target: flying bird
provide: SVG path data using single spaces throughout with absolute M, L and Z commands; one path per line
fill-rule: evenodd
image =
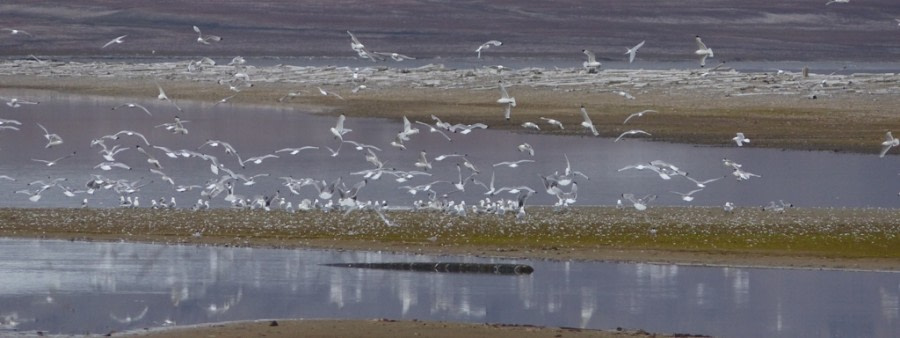
M 212 42 L 218 42 L 222 40 L 222 38 L 218 36 L 214 35 L 208 35 L 204 36 L 201 31 L 199 27 L 195 26 L 193 26 L 193 30 L 198 34 L 198 37 L 196 41 L 201 44 L 208 45 Z
M 17 29 L 7 28 L 2 29 L 9 32 L 10 32 L 11 35 L 15 35 L 20 34 L 26 35 L 30 37 L 32 37 L 34 36 L 30 33 L 26 31 Z
M 705 67 L 705 62 L 707 57 L 714 58 L 714 54 L 712 49 L 707 47 L 702 41 L 700 36 L 698 34 L 695 38 L 696 43 L 698 48 L 695 53 L 700 59 L 700 63 L 701 67 Z
M 44 136 L 48 141 L 48 142 L 45 147 L 46 148 L 50 148 L 53 146 L 55 146 L 63 143 L 63 139 L 57 134 L 53 133 L 49 133 L 49 132 L 44 126 L 39 123 L 36 124 L 44 131 Z
M 565 129 L 562 123 L 558 120 L 550 118 L 542 117 L 539 118 L 547 123 L 551 125 L 556 126 L 560 129 Z
M 883 158 L 890 149 L 894 147 L 900 146 L 900 139 L 894 138 L 891 132 L 889 131 L 885 133 L 884 141 L 881 143 L 882 147 L 879 157 Z
M 510 120 L 511 108 L 516 106 L 516 101 L 515 97 L 510 97 L 505 87 L 502 82 L 503 81 L 499 81 L 499 86 L 501 97 L 496 102 L 500 104 L 505 105 L 504 117 L 506 120 Z
M 151 116 L 152 116 L 151 112 L 145 107 L 141 105 L 134 103 L 127 103 L 117 106 L 113 107 L 112 110 L 116 110 L 116 109 L 124 107 L 131 108 L 137 108 L 142 110 L 147 114 Z
M 640 42 L 640 43 L 633 47 L 628 49 L 624 54 L 629 55 L 629 63 L 633 63 L 637 50 L 641 48 L 645 43 L 645 41 Z
M 582 51 L 587 57 L 587 61 L 583 62 L 583 67 L 590 73 L 596 73 L 598 68 L 602 67 L 602 63 L 598 62 L 594 53 L 588 50 L 584 49 Z
M 120 44 L 124 42 L 124 38 L 128 36 L 127 35 L 123 35 L 111 40 L 102 46 L 101 48 L 105 48 L 113 44 Z
M 650 136 L 651 136 L 651 134 L 647 132 L 642 130 L 635 129 L 633 130 L 629 130 L 624 132 L 617 137 L 614 142 L 617 142 L 622 138 L 627 135 L 644 134 Z
M 588 115 L 586 110 L 584 106 L 582 105 L 580 109 L 583 121 L 582 121 L 580 125 L 586 129 L 590 131 L 591 131 L 594 136 L 598 136 L 599 134 L 594 125 L 592 121 Z
M 34 161 L 44 163 L 49 167 L 54 165 L 56 164 L 60 161 L 67 158 L 72 157 L 76 155 L 76 152 L 71 152 L 73 153 L 58 158 L 53 160 L 49 160 L 35 159 L 31 159 Z
M 747 143 L 750 143 L 750 139 L 745 137 L 744 133 L 738 132 L 735 137 L 731 138 L 740 148 L 743 144 Z
M 653 113 L 657 113 L 657 111 L 653 110 L 644 110 L 642 111 L 630 114 L 624 121 L 623 124 L 625 124 L 631 119 L 637 117 L 641 117 L 645 115 L 643 114 Z
M 488 49 L 492 46 L 501 46 L 502 44 L 503 43 L 497 40 L 490 40 L 480 45 L 475 51 L 477 54 L 477 56 L 480 60 L 482 50 Z

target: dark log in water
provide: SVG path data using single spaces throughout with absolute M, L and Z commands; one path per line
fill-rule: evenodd
M 341 263 L 323 264 L 324 266 L 354 268 L 393 270 L 428 272 L 457 273 L 474 273 L 497 274 L 531 274 L 534 270 L 532 266 L 517 264 L 497 264 L 475 263 L 435 262 L 396 262 L 394 263 Z

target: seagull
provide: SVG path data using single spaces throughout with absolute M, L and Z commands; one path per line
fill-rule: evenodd
M 849 0 L 831 0 L 827 2 L 826 1 L 826 6 L 829 5 L 831 5 L 833 3 L 848 3 L 851 1 Z
M 745 137 L 744 133 L 738 132 L 735 137 L 731 139 L 736 142 L 737 146 L 741 147 L 744 143 L 750 143 L 750 139 Z
M 38 159 L 33 159 L 31 160 L 44 163 L 49 167 L 54 165 L 58 162 L 64 159 L 75 156 L 77 152 L 72 152 L 72 153 L 62 157 L 55 159 L 51 161 Z
M 634 100 L 635 98 L 634 96 L 624 91 L 614 91 L 614 93 L 623 97 L 628 100 Z
M 26 35 L 30 37 L 32 37 L 34 36 L 30 33 L 26 31 L 17 29 L 5 28 L 3 30 L 10 32 L 11 35 L 15 35 L 20 34 Z
M 157 83 L 157 85 L 159 92 L 157 99 L 161 101 L 167 101 L 171 102 L 175 106 L 178 111 L 182 111 L 182 109 L 172 100 L 168 97 L 162 87 Z
M 580 125 L 586 129 L 590 131 L 591 131 L 594 136 L 598 136 L 599 134 L 597 130 L 592 121 L 588 115 L 586 110 L 584 106 L 582 105 L 580 109 L 583 120 Z
M 200 28 L 196 26 L 193 26 L 193 30 L 198 34 L 198 37 L 196 41 L 201 44 L 209 45 L 211 40 L 213 42 L 218 42 L 222 40 L 221 37 L 214 35 L 208 35 L 204 36 L 201 32 Z
M 583 67 L 590 73 L 596 73 L 598 68 L 603 64 L 597 61 L 594 53 L 588 50 L 584 49 L 582 51 L 587 57 L 587 61 L 583 62 Z
M 389 57 L 395 61 L 400 62 L 406 60 L 414 60 L 417 58 L 397 53 L 378 52 L 374 52 L 374 54 L 385 56 Z
M 740 169 L 735 168 L 732 174 L 737 177 L 735 178 L 739 181 L 749 180 L 752 177 L 762 177 L 759 175 L 744 171 Z
M 534 151 L 533 147 L 529 144 L 528 143 L 525 143 L 518 145 L 517 148 L 519 152 L 526 152 L 530 154 L 530 156 L 534 156 Z
M 486 129 L 489 127 L 482 123 L 477 123 L 473 124 L 466 125 L 462 124 L 458 124 L 450 126 L 449 130 L 452 132 L 462 134 L 464 135 L 470 133 L 472 129 Z
M 536 124 L 532 122 L 526 122 L 521 125 L 521 126 L 527 129 L 533 129 L 539 131 L 540 131 L 540 127 Z
M 893 147 L 900 146 L 900 139 L 894 138 L 891 132 L 889 131 L 885 133 L 884 141 L 881 143 L 882 147 L 879 157 L 883 158 L 889 150 Z
M 17 108 L 21 107 L 22 104 L 33 105 L 39 104 L 39 102 L 21 100 L 17 98 L 10 98 L 6 103 L 6 105 L 13 108 Z
M 692 195 L 697 192 L 704 190 L 702 189 L 697 189 L 684 193 L 673 191 L 670 192 L 681 196 L 681 200 L 689 202 L 691 201 L 695 198 Z
M 121 134 L 122 135 L 132 136 L 136 136 L 138 137 L 144 141 L 146 145 L 150 145 L 149 141 L 148 141 L 144 135 L 138 132 L 133 131 L 129 130 L 122 130 L 112 135 L 114 139 L 119 139 Z
M 129 166 L 123 163 L 119 162 L 102 162 L 94 166 L 94 170 L 98 168 L 107 171 L 111 170 L 111 169 L 116 167 L 128 170 L 132 170 L 133 169 Z
M 409 136 L 414 135 L 419 133 L 419 128 L 413 128 L 412 125 L 406 116 L 403 116 L 403 130 L 398 133 L 398 137 L 404 141 L 410 141 Z
M 267 154 L 265 155 L 252 157 L 245 160 L 241 162 L 240 163 L 242 167 L 246 165 L 245 164 L 249 162 L 255 164 L 261 164 L 265 159 L 272 158 L 279 158 L 279 156 L 272 154 Z
M 555 119 L 543 117 L 540 117 L 540 119 L 545 121 L 549 124 L 555 126 L 556 126 L 560 129 L 565 129 L 562 123 L 559 121 Z
M 151 154 L 139 145 L 134 146 L 138 152 L 140 152 L 146 156 L 147 156 L 147 162 L 153 165 L 158 169 L 162 169 L 161 163 Z
M 213 104 L 214 106 L 217 105 L 227 103 L 238 94 L 234 94 L 223 98 L 219 100 Z
M 390 142 L 390 145 L 394 147 L 399 148 L 402 150 L 406 150 L 406 146 L 403 143 L 403 141 L 399 134 L 397 134 L 394 140 Z
M 622 138 L 627 135 L 642 134 L 649 135 L 647 136 L 652 136 L 651 134 L 642 130 L 634 129 L 636 130 L 629 130 L 624 132 L 617 137 L 614 142 L 617 142 Z
M 105 48 L 113 44 L 120 44 L 124 42 L 124 40 L 123 39 L 128 35 L 123 35 L 111 40 L 101 47 L 101 48 Z
M 729 167 L 733 169 L 738 169 L 742 167 L 742 165 L 732 160 L 725 158 L 723 158 L 722 161 L 724 166 Z
M 48 142 L 45 147 L 46 148 L 50 148 L 53 146 L 58 145 L 63 143 L 63 139 L 57 134 L 53 133 L 49 133 L 49 132 L 44 126 L 39 123 L 36 124 L 45 132 L 44 136 L 48 141 Z
M 526 160 L 510 161 L 506 161 L 493 164 L 493 167 L 503 166 L 507 166 L 511 168 L 516 168 L 521 164 L 523 163 L 534 162 L 536 161 L 532 160 L 524 159 Z
M 735 207 L 734 203 L 730 202 L 725 202 L 725 203 L 723 206 L 723 210 L 727 212 L 731 212 L 733 211 Z
M 149 170 L 150 172 L 161 176 L 160 178 L 161 180 L 170 184 L 174 186 L 175 184 L 173 179 L 169 176 L 163 172 L 157 169 L 151 168 Z
M 289 155 L 296 155 L 301 151 L 309 149 L 314 150 L 318 150 L 319 148 L 320 147 L 312 146 L 302 146 L 304 147 L 294 148 L 285 148 L 275 151 L 275 153 L 284 152 L 289 152 Z
M 702 41 L 700 36 L 698 34 L 695 38 L 698 48 L 695 52 L 695 56 L 696 55 L 700 57 L 700 63 L 701 67 L 705 67 L 705 61 L 707 57 L 715 57 L 712 49 L 707 47 Z
M 495 102 L 505 105 L 505 109 L 504 116 L 506 120 L 510 120 L 511 108 L 516 106 L 516 101 L 515 97 L 510 97 L 505 87 L 502 82 L 503 81 L 499 81 L 499 86 L 501 97 Z
M 326 91 L 320 87 L 317 87 L 321 95 L 326 96 L 331 95 L 336 97 L 341 100 L 346 100 L 341 96 L 333 92 L 330 92 Z
M 640 42 L 640 43 L 633 47 L 628 49 L 624 54 L 629 55 L 629 63 L 633 63 L 637 50 L 641 48 L 645 43 L 645 41 Z
M 447 141 L 452 142 L 452 139 L 445 133 L 441 130 L 439 129 L 435 126 L 419 121 L 415 121 L 415 123 L 423 125 L 428 127 L 430 132 L 434 133 L 438 133 L 444 137 Z
M 490 40 L 480 45 L 475 51 L 477 54 L 477 56 L 480 60 L 482 50 L 487 49 L 488 49 L 492 46 L 501 46 L 502 44 L 503 43 L 497 40 Z
M 427 155 L 425 151 L 421 151 L 420 154 L 419 160 L 413 164 L 418 168 L 422 168 L 427 171 L 427 170 L 432 168 L 432 164 L 427 160 Z
M 653 110 L 644 110 L 642 111 L 630 114 L 624 121 L 623 124 L 625 124 L 631 119 L 637 117 L 641 117 L 645 114 L 652 113 L 657 113 L 657 111 Z
M 174 122 L 166 123 L 161 124 L 154 127 L 157 128 L 164 127 L 165 129 L 170 131 L 175 134 L 181 134 L 186 135 L 190 131 L 184 127 L 183 123 L 191 122 L 187 120 L 182 120 L 177 116 L 174 117 L 175 121 Z
M 689 176 L 685 175 L 679 175 L 686 178 L 695 183 L 697 187 L 701 188 L 705 188 L 707 184 L 717 181 L 725 177 L 718 177 L 702 181 L 699 181 Z
M 121 105 L 113 107 L 112 110 L 116 110 L 116 109 L 124 107 L 133 108 L 138 108 L 142 110 L 149 115 L 152 116 L 151 112 L 145 107 L 141 105 L 134 103 L 126 103 Z
M 344 114 L 341 114 L 338 118 L 337 122 L 335 127 L 330 128 L 331 133 L 336 136 L 334 138 L 343 140 L 343 136 L 347 133 L 352 131 L 352 129 L 348 129 L 344 128 L 344 122 L 346 118 Z
M 628 193 L 622 194 L 622 198 L 632 203 L 635 209 L 639 211 L 647 210 L 647 203 L 653 201 L 658 196 L 654 195 L 647 195 L 641 198 L 635 198 L 633 194 Z

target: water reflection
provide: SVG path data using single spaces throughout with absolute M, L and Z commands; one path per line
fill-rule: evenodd
M 896 176 L 900 155 L 881 158 L 871 155 L 756 149 L 749 147 L 707 147 L 628 140 L 614 144 L 612 140 L 573 136 L 545 136 L 490 130 L 455 136 L 452 143 L 427 131 L 414 136 L 409 145 L 414 151 L 403 151 L 387 146 L 400 127 L 399 121 L 349 118 L 345 126 L 354 130 L 346 139 L 383 146 L 378 158 L 399 169 L 413 170 L 420 148 L 431 154 L 467 153 L 470 161 L 480 168 L 491 168 L 491 164 L 526 157 L 515 148 L 526 141 L 536 149 L 535 161 L 515 169 L 497 168 L 496 186 L 541 185 L 538 175 L 564 171 L 566 153 L 574 169 L 586 172 L 592 179 L 579 182 L 578 205 L 611 205 L 624 193 L 660 195 L 654 204 L 675 205 L 721 205 L 728 200 L 739 206 L 762 206 L 773 200 L 784 200 L 799 206 L 893 207 L 900 182 L 884 178 Z M 0 138 L 7 145 L 0 154 L 0 173 L 17 178 L 17 182 L 0 181 L 0 190 L 11 192 L 25 188 L 33 180 L 62 177 L 65 185 L 80 190 L 93 174 L 102 174 L 112 179 L 138 180 L 149 184 L 140 191 L 142 205 L 147 206 L 151 200 L 175 198 L 180 207 L 189 207 L 200 198 L 200 190 L 179 193 L 150 171 L 144 155 L 131 149 L 115 157 L 136 169 L 104 171 L 92 168 L 103 160 L 89 145 L 92 139 L 128 128 L 145 134 L 151 143 L 173 149 L 195 149 L 209 139 L 225 140 L 235 146 L 244 157 L 262 155 L 282 148 L 308 145 L 337 147 L 328 129 L 335 123 L 335 117 L 310 115 L 285 107 L 243 107 L 182 102 L 185 112 L 178 113 L 170 104 L 150 98 L 138 101 L 155 113 L 152 117 L 136 111 L 110 110 L 124 99 L 76 96 L 41 91 L 1 90 L 1 96 L 33 98 L 43 103 L 16 109 L 0 107 L 0 117 L 22 121 L 22 131 L 3 131 Z M 360 152 L 347 145 L 336 158 L 326 150 L 304 152 L 241 168 L 236 159 L 217 148 L 205 147 L 201 150 L 217 156 L 222 164 L 246 176 L 265 173 L 271 176 L 258 178 L 253 186 L 237 185 L 235 193 L 248 197 L 271 194 L 279 189 L 296 206 L 304 198 L 315 199 L 315 189 L 303 188 L 300 195 L 288 195 L 279 176 L 332 181 L 340 177 L 350 186 L 363 178 L 349 173 L 371 167 Z M 664 182 L 652 173 L 634 170 L 616 171 L 627 165 L 659 159 L 677 165 L 699 179 L 729 175 L 730 171 L 720 164 L 723 156 L 744 164 L 746 169 L 764 177 L 741 183 L 730 177 L 711 184 L 689 204 L 670 191 L 689 191 L 696 185 L 680 176 Z M 0 207 L 78 207 L 86 196 L 90 207 L 111 207 L 119 205 L 119 196 L 110 190 L 69 198 L 56 188 L 46 191 L 39 202 L 32 204 L 24 194 L 0 194 Z M 218 176 L 211 174 L 208 163 L 199 159 L 172 159 L 151 150 L 176 185 L 201 185 Z M 368 183 L 359 195 L 360 200 L 388 200 L 393 206 L 409 206 L 414 201 L 428 198 L 422 194 L 413 196 L 398 188 L 399 184 L 386 177 Z M 405 184 L 415 185 L 440 180 L 457 181 L 458 174 L 453 161 L 434 162 L 433 177 L 420 177 Z M 189 135 L 174 135 L 154 125 L 171 121 L 176 113 L 191 121 Z M 36 123 L 41 123 L 65 138 L 65 144 L 48 149 Z M 472 206 L 485 196 L 479 186 L 451 196 Z M 54 158 L 76 151 L 77 155 L 49 168 L 32 158 Z M 557 198 L 541 193 L 529 199 L 529 204 L 556 204 Z M 139 140 L 123 137 L 107 144 L 133 148 Z M 211 201 L 214 207 L 228 206 L 220 197 Z M 489 169 L 482 169 L 481 181 L 489 181 Z M 879 140 L 873 140 L 873 149 L 877 148 Z
M 471 322 L 493 322 L 610 329 L 617 327 L 639 328 L 654 332 L 683 332 L 739 337 L 847 336 L 852 337 L 889 336 L 898 331 L 898 274 L 892 273 L 693 267 L 667 265 L 495 260 L 472 258 L 439 258 L 476 263 L 517 263 L 535 266 L 535 274 L 522 276 L 423 273 L 326 267 L 319 264 L 340 262 L 433 261 L 438 257 L 407 256 L 374 252 L 349 252 L 174 246 L 116 243 L 90 243 L 0 239 L 0 305 L 0 330 L 41 331 L 56 333 L 102 333 L 147 327 L 267 318 L 393 318 Z

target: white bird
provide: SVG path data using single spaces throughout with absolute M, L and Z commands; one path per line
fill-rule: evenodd
M 900 146 L 900 139 L 894 138 L 891 132 L 889 131 L 885 133 L 884 141 L 881 144 L 882 148 L 879 157 L 884 157 L 889 150 L 893 147 Z
M 633 100 L 636 98 L 632 95 L 624 91 L 614 91 L 614 93 L 623 97 L 628 100 Z
M 19 100 L 21 99 L 15 98 L 10 98 L 6 103 L 6 105 L 13 108 L 17 108 L 21 107 L 22 104 L 33 105 L 39 104 L 39 102 L 33 101 Z
M 389 57 L 395 61 L 400 62 L 406 60 L 415 60 L 416 58 L 401 54 L 392 52 L 391 53 L 383 52 L 374 52 L 374 54 L 385 56 Z
M 742 167 L 742 165 L 732 160 L 725 158 L 723 158 L 722 161 L 723 165 L 727 167 L 729 167 L 733 169 L 738 169 Z
M 624 54 L 629 55 L 629 63 L 633 63 L 637 50 L 641 48 L 645 43 L 645 41 L 640 42 L 640 43 L 633 47 L 628 49 Z
M 627 135 L 644 134 L 649 136 L 653 136 L 651 134 L 645 131 L 636 129 L 634 130 L 629 130 L 624 132 L 617 137 L 614 142 L 617 142 L 622 138 Z
M 116 38 L 111 40 L 102 46 L 101 48 L 105 48 L 113 44 L 120 44 L 124 42 L 123 38 L 124 39 L 127 35 L 121 35 L 123 36 L 116 37 Z
M 151 154 L 139 145 L 134 146 L 138 152 L 140 152 L 146 156 L 147 156 L 147 160 L 146 161 L 150 164 L 154 165 L 157 169 L 162 169 L 161 163 Z
M 188 129 L 184 127 L 183 123 L 187 123 L 191 121 L 186 120 L 182 120 L 177 116 L 174 117 L 174 122 L 160 124 L 154 127 L 158 128 L 162 127 L 170 131 L 174 134 L 181 134 L 185 135 L 189 133 Z
M 488 49 L 492 46 L 501 46 L 502 44 L 503 43 L 497 40 L 490 40 L 480 45 L 475 51 L 477 54 L 477 56 L 480 60 L 482 50 L 484 50 Z
M 137 108 L 142 110 L 149 115 L 152 116 L 151 112 L 145 107 L 141 105 L 134 103 L 126 103 L 113 107 L 112 110 L 115 110 L 124 107 L 133 108 Z
M 633 207 L 638 211 L 642 211 L 647 209 L 647 204 L 652 201 L 656 199 L 657 195 L 647 195 L 641 198 L 635 198 L 633 194 L 628 193 L 622 194 L 622 198 L 632 203 Z
M 71 152 L 73 153 L 58 158 L 53 160 L 47 161 L 49 160 L 35 159 L 31 159 L 34 161 L 45 163 L 48 167 L 55 165 L 55 164 L 64 159 L 75 156 L 77 152 Z
M 196 41 L 201 44 L 209 45 L 211 40 L 213 42 L 218 42 L 222 40 L 222 38 L 218 36 L 214 35 L 208 35 L 204 36 L 201 32 L 200 28 L 196 26 L 193 26 L 193 30 L 198 34 L 198 37 Z
M 128 170 L 132 170 L 133 169 L 129 166 L 123 163 L 119 162 L 102 162 L 94 166 L 94 169 L 101 169 L 105 171 L 109 171 L 113 168 L 120 168 Z
M 344 122 L 346 118 L 344 114 L 341 114 L 338 118 L 337 122 L 335 127 L 330 128 L 331 133 L 336 136 L 335 138 L 343 140 L 343 135 L 353 130 L 351 129 L 344 128 Z
M 34 36 L 30 33 L 26 31 L 17 29 L 7 28 L 2 29 L 9 32 L 10 32 L 11 35 L 15 35 L 20 34 L 26 35 L 30 37 L 32 37 Z
M 146 145 L 150 145 L 150 144 L 146 137 L 142 134 L 141 133 L 129 130 L 122 130 L 112 135 L 113 140 L 114 139 L 118 139 L 123 135 L 132 136 L 136 136 L 145 142 Z
M 452 142 L 452 139 L 445 133 L 441 130 L 439 129 L 435 126 L 419 121 L 415 121 L 415 123 L 423 125 L 428 127 L 430 132 L 433 133 L 438 133 L 444 137 L 448 141 Z
M 521 124 L 521 126 L 527 129 L 533 129 L 539 131 L 540 131 L 540 127 L 536 124 L 532 122 L 525 122 Z
M 696 186 L 700 188 L 705 188 L 707 184 L 717 181 L 723 178 L 725 177 L 718 177 L 706 180 L 700 181 L 697 180 L 689 176 L 685 175 L 679 175 L 686 178 L 695 183 Z
M 63 143 L 63 139 L 57 134 L 53 133 L 49 133 L 49 132 L 44 126 L 39 123 L 36 124 L 44 131 L 44 136 L 48 141 L 48 142 L 45 147 L 46 148 L 50 148 L 53 146 L 55 146 Z
M 493 167 L 503 166 L 507 166 L 511 168 L 515 168 L 519 166 L 520 164 L 524 163 L 535 162 L 534 160 L 530 160 L 524 159 L 526 160 L 510 161 L 506 161 L 493 164 Z
M 516 106 L 516 101 L 515 97 L 510 97 L 505 87 L 502 82 L 503 81 L 499 81 L 499 86 L 501 97 L 496 102 L 500 104 L 505 105 L 504 117 L 506 120 L 510 120 L 511 108 Z
M 158 100 L 163 101 L 168 101 L 172 103 L 176 108 L 178 111 L 182 111 L 182 110 L 174 101 L 169 98 L 161 86 L 157 83 L 156 83 L 159 93 L 157 97 Z
M 165 182 L 169 183 L 169 184 L 174 186 L 175 184 L 173 179 L 169 176 L 163 172 L 157 169 L 151 168 L 149 170 L 150 172 L 161 176 L 160 179 Z
M 466 125 L 462 124 L 458 124 L 448 127 L 451 132 L 462 134 L 464 135 L 470 133 L 474 129 L 486 129 L 489 127 L 482 123 L 477 123 L 473 124 Z
M 325 90 L 320 87 L 317 87 L 321 95 L 326 96 L 331 95 L 336 97 L 341 100 L 346 100 L 341 96 L 333 92 L 329 92 Z
M 631 119 L 637 117 L 641 117 L 645 114 L 652 113 L 657 113 L 657 111 L 653 110 L 644 110 L 642 111 L 630 114 L 624 121 L 623 124 L 625 124 Z
M 599 133 L 588 115 L 586 110 L 584 106 L 582 105 L 580 109 L 581 114 L 583 120 L 580 125 L 591 132 L 594 136 L 598 136 L 600 134 Z
M 735 168 L 732 173 L 736 178 L 739 181 L 749 180 L 752 177 L 762 177 L 759 175 L 744 171 L 740 169 Z
M 279 156 L 272 154 L 267 154 L 265 155 L 257 156 L 249 158 L 248 158 L 240 163 L 242 167 L 247 163 L 260 164 L 266 159 L 271 158 L 279 158 Z
M 419 133 L 419 129 L 412 127 L 412 125 L 406 116 L 403 116 L 403 130 L 398 133 L 398 137 L 404 141 L 410 141 L 409 136 L 414 135 Z
M 402 150 L 406 150 L 406 146 L 403 144 L 403 140 L 401 139 L 399 134 L 397 134 L 394 139 L 394 140 L 390 142 L 390 145 L 394 147 L 399 148 Z
M 275 153 L 284 152 L 289 152 L 289 155 L 296 155 L 301 151 L 309 149 L 314 150 L 318 150 L 319 148 L 320 147 L 312 146 L 302 146 L 304 147 L 294 148 L 285 148 L 275 151 Z
M 549 124 L 555 126 L 556 126 L 560 129 L 565 129 L 562 123 L 558 120 L 550 118 L 542 117 L 540 117 L 540 119 L 545 121 Z
M 695 51 L 695 55 L 699 56 L 700 62 L 701 67 L 705 67 L 705 61 L 707 57 L 714 58 L 714 54 L 712 49 L 707 47 L 702 41 L 700 36 L 698 34 L 695 39 L 698 49 Z
M 427 170 L 432 168 L 432 164 L 427 160 L 427 155 L 425 151 L 421 151 L 419 159 L 414 165 L 419 168 L 422 168 L 427 171 Z
M 740 147 L 745 143 L 750 143 L 750 139 L 745 137 L 744 133 L 738 132 L 735 137 L 731 139 Z
M 829 5 L 831 5 L 833 3 L 848 3 L 851 1 L 849 0 L 831 0 L 827 2 L 826 1 L 826 6 Z
M 684 193 L 673 191 L 670 192 L 681 196 L 681 199 L 688 202 L 692 201 L 694 198 L 692 195 L 697 192 L 704 190 L 702 189 L 697 189 Z
M 723 205 L 723 210 L 727 212 L 731 212 L 734 210 L 735 206 L 732 202 L 725 202 L 724 207 Z
M 593 73 L 597 72 L 597 69 L 601 67 L 602 63 L 598 62 L 594 53 L 588 50 L 584 49 L 582 51 L 587 57 L 587 61 L 583 62 L 583 66 L 589 73 Z
M 528 143 L 524 143 L 517 146 L 517 150 L 520 152 L 525 152 L 529 153 L 530 156 L 534 156 L 534 151 L 533 147 L 529 144 Z

